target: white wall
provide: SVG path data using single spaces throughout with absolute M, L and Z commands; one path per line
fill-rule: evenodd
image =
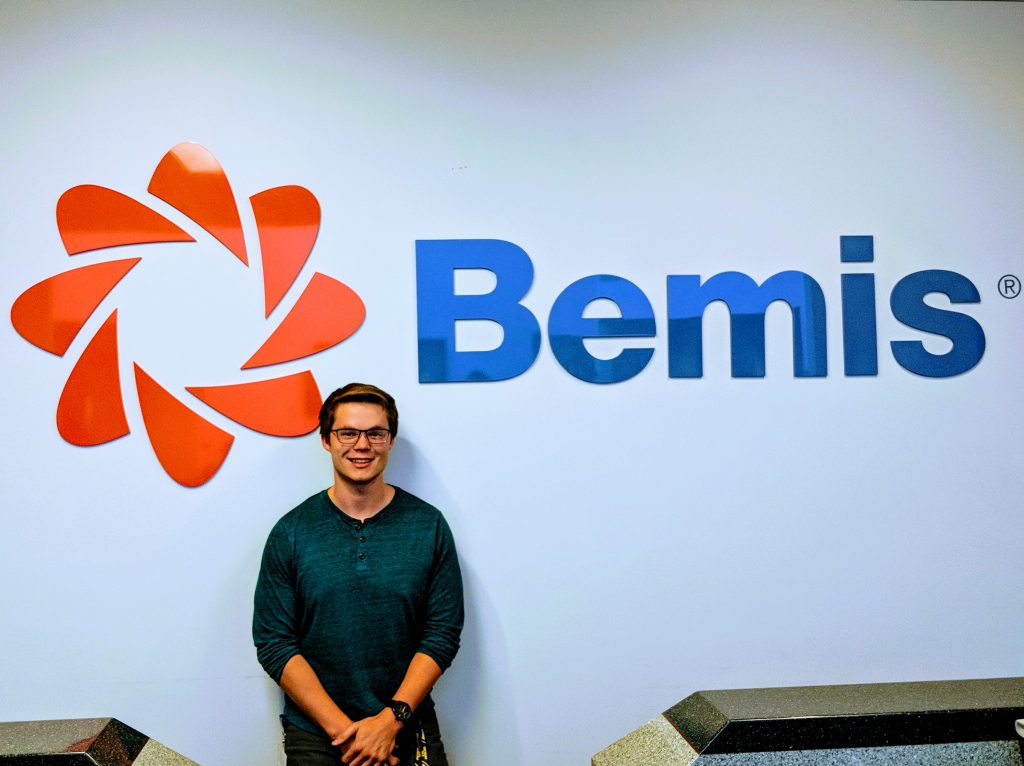
M 2 304 L 54 272 L 112 257 L 103 252 L 66 258 L 53 223 L 56 198 L 74 184 L 99 183 L 139 198 L 198 236 L 198 245 L 151 245 L 137 278 L 103 303 L 120 309 L 123 378 L 131 436 L 86 450 L 61 441 L 53 415 L 67 373 L 107 311 L 99 311 L 63 359 L 37 350 L 6 325 L 0 335 L 6 365 L 0 576 L 5 608 L 0 640 L 0 720 L 114 715 L 206 765 L 275 764 L 279 694 L 256 663 L 249 633 L 252 589 L 266 532 L 281 514 L 330 480 L 316 436 L 287 441 L 249 432 L 205 408 L 202 413 L 238 437 L 223 468 L 205 487 L 185 490 L 163 474 L 146 441 L 127 361 L 135 359 L 170 388 L 240 380 L 238 365 L 266 333 L 258 269 L 246 270 L 185 217 L 145 193 L 154 164 L 178 141 L 197 140 L 221 159 L 239 200 L 252 252 L 257 240 L 246 197 L 268 187 L 297 182 L 317 194 L 325 220 L 310 264 L 349 283 L 368 305 L 365 325 L 342 346 L 281 370 L 313 369 L 324 390 L 354 379 L 376 382 L 398 396 L 403 424 L 391 480 L 443 507 L 459 541 L 469 601 L 464 647 L 436 694 L 454 763 L 498 766 L 575 764 L 695 689 L 1020 675 L 1022 550 L 1020 446 L 1023 300 L 1005 301 L 995 289 L 1002 274 L 1024 274 L 1024 47 L 1024 7 L 1011 3 L 172 3 L 6 3 L 0 6 Z M 531 254 L 537 275 L 525 303 L 544 324 L 555 296 L 574 279 L 604 271 L 634 280 L 654 303 L 658 338 L 603 346 L 654 346 L 654 361 L 632 381 L 596 387 L 566 375 L 546 344 L 528 372 L 508 382 L 419 385 L 416 368 L 415 239 L 509 239 Z M 822 283 L 828 305 L 829 377 L 793 379 L 787 311 L 775 305 L 768 316 L 768 377 L 755 381 L 729 377 L 725 313 L 708 310 L 704 379 L 668 378 L 664 277 L 736 269 L 761 280 L 782 269 L 801 269 Z M 979 286 L 982 303 L 962 308 L 984 326 L 989 348 L 977 368 L 949 380 L 917 378 L 894 363 L 887 341 L 924 338 L 888 313 L 887 292 L 905 274 L 930 267 L 959 271 Z M 880 347 L 878 377 L 843 377 L 839 274 L 839 235 L 875 235 Z

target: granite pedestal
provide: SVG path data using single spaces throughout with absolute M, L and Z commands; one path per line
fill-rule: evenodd
M 114 718 L 50 720 L 0 723 L 0 766 L 199 766 L 195 762 L 179 754 Z
M 863 766 L 965 766 L 1022 766 L 1021 737 L 1024 733 L 1024 677 L 980 680 L 704 691 L 693 694 L 593 757 L 592 766 L 835 766 L 855 764 Z

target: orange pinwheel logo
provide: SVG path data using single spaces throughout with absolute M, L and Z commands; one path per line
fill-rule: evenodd
M 25 290 L 12 305 L 11 320 L 18 333 L 33 345 L 62 357 L 85 324 L 116 285 L 141 262 L 141 256 L 93 263 L 52 276 Z M 120 380 L 116 307 L 90 340 L 71 371 L 57 405 L 56 422 L 63 440 L 82 447 L 103 444 L 130 433 Z M 182 485 L 196 488 L 210 480 L 225 460 L 235 437 L 207 420 L 157 382 L 134 361 L 134 378 L 143 424 L 156 457 L 169 476 Z M 97 185 L 80 185 L 67 190 L 57 202 L 57 228 L 68 256 L 115 246 L 196 241 L 190 234 L 151 208 L 117 191 Z M 250 264 L 239 213 L 226 174 L 214 155 L 197 143 L 179 143 L 164 156 L 154 171 L 147 191 L 179 211 L 219 241 L 246 267 Z M 293 361 L 332 347 L 353 334 L 365 319 L 365 304 L 351 288 L 331 277 L 316 271 L 292 307 L 241 369 L 246 370 Z M 311 253 L 319 231 L 321 211 L 316 197 L 303 187 L 291 185 L 268 189 L 249 197 L 258 233 L 263 277 L 265 317 L 269 316 L 296 280 Z M 321 396 L 311 370 L 293 374 L 227 385 L 185 387 L 187 392 L 234 422 L 265 434 L 288 437 L 311 433 L 317 426 Z

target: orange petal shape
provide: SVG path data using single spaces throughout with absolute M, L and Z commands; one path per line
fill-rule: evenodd
M 162 159 L 153 174 L 148 191 L 188 216 L 221 242 L 244 263 L 248 264 L 243 232 L 236 204 L 230 185 L 221 165 L 211 152 L 195 142 L 183 142 L 171 149 Z
M 104 323 L 90 342 L 70 374 L 60 398 L 57 410 L 57 428 L 64 440 L 77 446 L 92 446 L 105 443 L 126 435 L 130 432 L 123 405 L 119 372 L 116 321 L 117 313 L 116 309 Z
M 192 237 L 169 220 L 132 198 L 111 189 L 94 185 L 80 185 L 67 190 L 58 201 L 56 209 L 57 227 L 68 255 L 114 246 L 158 242 L 195 241 Z
M 64 354 L 88 318 L 119 280 L 142 259 L 130 258 L 81 267 L 49 277 L 24 291 L 16 300 L 11 309 L 11 321 L 17 332 L 33 345 L 60 356 Z
M 265 316 L 269 316 L 296 278 L 312 250 L 318 234 L 320 222 L 320 206 L 315 196 L 305 188 L 298 186 L 284 186 L 263 191 L 250 198 L 259 235 L 265 294 Z
M 134 368 L 139 401 L 146 430 L 158 461 L 170 477 L 183 486 L 197 487 L 210 480 L 223 463 L 232 444 L 234 437 L 209 422 L 183 404 L 158 384 L 135 363 Z
M 350 287 L 317 271 L 313 276 L 293 308 L 284 318 L 278 327 L 261 347 L 241 368 L 247 369 L 289 361 L 316 353 L 339 343 L 354 333 L 365 319 L 365 307 L 361 299 Z
M 306 371 L 273 379 L 232 385 L 185 388 L 208 405 L 227 417 L 253 430 L 270 435 L 288 437 L 304 435 L 316 429 L 319 423 L 320 395 L 315 379 L 311 372 Z

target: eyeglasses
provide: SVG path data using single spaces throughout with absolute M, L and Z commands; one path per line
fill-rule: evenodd
M 358 442 L 361 435 L 365 434 L 370 444 L 383 444 L 389 441 L 391 433 L 389 429 L 378 428 L 368 429 L 360 429 L 343 428 L 339 429 L 334 429 L 330 431 L 341 444 L 348 444 Z

